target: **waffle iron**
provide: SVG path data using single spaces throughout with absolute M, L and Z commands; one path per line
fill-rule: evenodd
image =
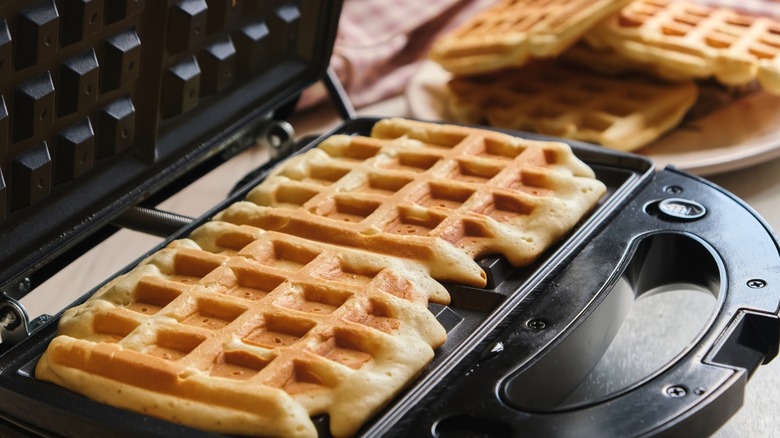
M 280 160 L 317 145 L 324 136 L 294 143 L 284 117 L 300 91 L 323 78 L 346 121 L 332 133 L 367 135 L 375 119 L 356 119 L 327 66 L 342 2 L 303 0 L 167 0 L 9 0 L 0 5 L 0 292 L 0 435 L 13 436 L 212 436 L 177 424 L 104 405 L 33 378 L 35 363 L 56 333 L 58 315 L 29 318 L 19 300 L 61 268 L 124 225 L 166 236 L 164 244 L 187 234 L 223 208 L 240 199 Z M 499 257 L 479 260 L 488 275 L 488 287 L 479 289 L 450 284 L 451 305 L 428 305 L 448 332 L 448 340 L 420 376 L 360 430 L 362 436 L 594 436 L 701 435 L 713 433 L 740 408 L 748 377 L 776 355 L 779 343 L 780 261 L 777 235 L 745 203 L 710 182 L 672 168 L 657 171 L 649 158 L 567 141 L 609 189 L 596 210 L 531 266 L 515 270 Z M 667 355 L 652 367 L 643 366 L 651 357 L 632 362 L 633 375 L 626 377 L 609 370 L 610 362 L 620 361 L 621 327 L 632 324 L 632 308 L 685 287 L 708 300 L 685 301 L 672 311 L 700 315 L 687 341 L 675 348 L 661 346 Z M 154 206 L 261 137 L 275 146 L 272 160 L 238 182 L 231 196 L 195 221 L 157 211 Z M 628 339 L 627 344 L 643 350 L 660 341 L 652 334 Z M 314 418 L 321 436 L 328 436 L 328 418 Z M 643 323 L 654 327 L 669 321 L 649 319 Z M 547 140 L 539 135 L 512 133 Z

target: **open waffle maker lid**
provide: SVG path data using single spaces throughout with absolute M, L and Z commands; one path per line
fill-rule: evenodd
M 52 259 L 82 243 L 131 206 L 152 197 L 198 165 L 231 146 L 262 119 L 289 102 L 303 90 L 323 76 L 329 62 L 342 2 L 336 1 L 274 0 L 270 1 L 142 0 L 97 1 L 13 0 L 0 3 L 0 242 L 0 290 L 13 295 L 19 284 L 38 284 L 49 272 Z
M 712 433 L 739 408 L 747 379 L 758 366 L 776 356 L 780 335 L 777 312 L 780 301 L 780 259 L 776 235 L 747 205 L 711 183 L 671 168 L 656 173 L 651 160 L 570 141 L 577 156 L 590 165 L 609 189 L 596 210 L 534 265 L 517 270 L 498 257 L 479 261 L 489 277 L 484 290 L 447 284 L 453 302 L 448 306 L 428 306 L 448 332 L 448 340 L 417 380 L 362 428 L 361 435 L 504 436 L 613 436 Z M 12 304 L 95 236 L 130 206 L 156 199 L 252 133 L 253 129 L 326 72 L 342 3 L 310 0 L 238 1 L 183 0 L 154 2 L 141 0 L 69 1 L 6 1 L 0 7 L 0 251 L 3 333 L 15 332 Z M 0 345 L 0 417 L 25 433 L 109 436 L 197 436 L 204 432 L 104 405 L 33 379 L 34 365 L 56 332 L 56 318 Z M 594 398 L 578 398 L 577 391 L 613 341 L 632 303 L 679 282 L 709 293 L 712 303 L 704 322 L 670 360 L 618 389 Z M 169 238 L 181 237 L 242 196 L 267 175 L 263 167 L 252 180 L 200 219 Z M 367 136 L 375 119 L 349 120 L 333 133 Z M 322 436 L 328 436 L 327 418 L 314 419 Z

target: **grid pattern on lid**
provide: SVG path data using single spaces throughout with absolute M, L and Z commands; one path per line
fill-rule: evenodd
M 0 231 L 10 217 L 18 221 L 33 204 L 40 204 L 75 181 L 82 180 L 96 168 L 95 162 L 134 147 L 137 90 L 145 88 L 139 79 L 141 53 L 147 53 L 146 45 L 142 46 L 139 32 L 145 16 L 145 1 L 138 1 L 135 8 L 123 12 L 108 23 L 108 10 L 103 1 L 43 1 L 5 2 L 0 6 L 0 170 L 8 186 L 7 199 L 0 199 Z M 33 157 L 36 163 L 33 167 L 27 161 Z
M 628 3 L 628 0 L 503 0 L 493 7 L 476 16 L 439 40 L 432 49 L 431 56 L 447 70 L 460 74 L 472 74 L 498 70 L 505 67 L 524 65 L 530 58 L 548 58 L 556 56 L 572 44 L 595 23 Z
M 473 260 L 489 254 L 501 254 L 515 265 L 528 264 L 573 226 L 604 194 L 604 185 L 593 177 L 592 170 L 575 157 L 567 144 L 529 141 L 485 130 L 388 118 L 376 124 L 371 137 L 333 136 L 314 149 L 287 162 L 249 194 L 246 202 L 234 204 L 216 217 L 220 220 L 262 228 L 348 247 L 353 247 L 414 260 L 426 267 L 434 278 L 476 285 L 484 285 L 484 273 Z
M 726 85 L 743 85 L 757 79 L 764 89 L 774 94 L 780 94 L 780 22 L 775 18 L 747 14 L 725 7 L 699 5 L 686 1 L 656 0 L 636 0 L 616 14 L 598 25 L 587 35 L 591 44 L 612 47 L 627 57 L 661 65 L 670 70 L 693 77 L 714 77 Z
M 623 150 L 635 150 L 649 143 L 676 125 L 695 102 L 698 95 L 698 89 L 692 81 L 670 83 L 649 81 L 641 77 L 608 77 L 575 70 L 554 62 L 536 62 L 521 69 L 514 69 L 481 76 L 454 78 L 448 84 L 450 113 L 461 123 L 487 123 L 500 128 L 524 130 L 602 144 L 611 148 Z
M 201 418 L 189 419 L 195 426 L 227 433 L 311 434 L 314 429 L 309 416 L 329 413 L 332 433 L 339 437 L 353 432 L 433 357 L 432 349 L 444 342 L 444 331 L 427 308 L 426 282 L 417 273 L 389 267 L 375 255 L 341 250 L 249 227 L 213 222 L 195 231 L 192 240 L 178 240 L 108 286 L 81 307 L 69 310 L 62 318 L 59 335 L 37 367 L 36 375 L 94 397 L 101 386 L 112 391 L 111 403 L 143 411 L 149 409 L 144 397 L 133 400 L 135 390 L 155 391 L 179 406 L 170 420 L 196 414 Z M 250 418 L 228 424 L 215 424 L 220 418 L 197 410 L 197 405 L 210 405 L 208 412 L 224 410 Z M 89 374 L 91 379 L 107 379 L 100 385 L 83 385 L 66 377 L 74 371 Z M 150 413 L 167 417 L 164 410 Z M 291 402 L 301 406 L 287 410 Z

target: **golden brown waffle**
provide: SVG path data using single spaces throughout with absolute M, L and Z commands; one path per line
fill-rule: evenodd
M 681 0 L 635 0 L 616 14 L 603 21 L 589 32 L 587 38 L 590 43 L 596 46 L 609 46 L 625 56 L 646 63 L 661 66 L 667 71 L 696 78 L 714 77 L 722 83 L 728 85 L 743 85 L 757 79 L 765 90 L 774 94 L 780 94 L 780 21 L 770 18 L 747 15 L 727 8 L 704 6 Z
M 487 123 L 496 127 L 529 131 L 596 143 L 615 149 L 628 151 L 640 148 L 676 126 L 697 98 L 698 89 L 693 82 L 667 83 L 649 81 L 643 77 L 606 77 L 572 69 L 550 61 L 538 62 L 516 70 L 507 70 L 483 76 L 452 79 L 448 84 L 450 99 L 449 109 L 455 119 L 463 123 Z
M 499 4 L 483 12 L 440 39 L 433 47 L 430 56 L 447 70 L 460 75 L 470 75 L 495 71 L 508 67 L 524 65 L 530 58 L 550 58 L 556 56 L 572 45 L 590 28 L 600 20 L 627 4 L 629 0 L 502 0 Z
M 373 254 L 333 247 L 247 227 L 215 222 L 204 225 L 188 239 L 175 242 L 106 286 L 83 305 L 67 310 L 60 320 L 59 332 L 38 364 L 35 377 L 48 380 L 99 401 L 203 429 L 230 434 L 289 436 L 317 435 L 310 416 L 329 414 L 331 431 L 336 436 L 350 435 L 428 364 L 435 348 L 444 342 L 445 332 L 425 306 L 428 296 L 447 296 L 443 287 L 424 275 L 419 267 L 402 260 L 390 260 Z
M 655 78 L 676 82 L 692 80 L 691 75 L 668 70 L 662 65 L 646 63 L 622 55 L 609 47 L 595 47 L 582 41 L 562 53 L 558 59 L 563 63 L 574 67 L 609 76 L 622 76 L 634 74 L 647 74 Z
M 220 220 L 238 224 L 245 224 L 342 246 L 359 248 L 415 261 L 426 268 L 433 278 L 484 287 L 486 275 L 474 260 L 489 254 L 502 254 L 515 266 L 527 265 L 577 223 L 597 202 L 605 191 L 604 184 L 595 179 L 593 171 L 573 154 L 565 143 L 531 141 L 487 130 L 386 118 L 375 124 L 370 137 L 337 135 L 326 139 L 319 147 L 288 161 L 248 194 L 246 202 L 234 204 L 216 217 Z

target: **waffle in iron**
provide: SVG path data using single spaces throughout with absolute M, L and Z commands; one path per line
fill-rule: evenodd
M 375 124 L 371 137 L 353 136 L 332 136 L 310 151 L 291 160 L 249 193 L 246 202 L 234 204 L 216 217 L 220 220 L 266 229 L 416 260 L 436 279 L 477 286 L 485 286 L 485 274 L 474 260 L 487 255 L 501 254 L 517 267 L 528 264 L 577 223 L 595 204 L 605 191 L 605 186 L 594 178 L 594 172 L 573 154 L 565 143 L 532 141 L 486 130 L 397 119 L 385 119 Z
M 409 262 L 324 245 L 243 226 L 212 222 L 195 231 L 194 238 L 175 242 L 105 288 L 84 305 L 67 311 L 61 319 L 58 335 L 37 367 L 35 375 L 100 401 L 204 429 L 233 434 L 288 436 L 310 436 L 316 433 L 310 416 L 328 413 L 333 435 L 348 436 L 421 370 L 433 356 L 433 349 L 445 342 L 444 330 L 425 306 L 431 293 L 446 297 L 446 291 Z
M 756 79 L 767 92 L 780 95 L 780 22 L 773 18 L 748 15 L 728 8 L 699 5 L 684 0 L 635 0 L 616 14 L 604 20 L 587 33 L 587 39 L 592 45 L 611 47 L 626 57 L 642 62 L 661 66 L 667 71 L 690 77 L 701 78 L 713 76 L 722 83 L 728 85 L 744 85 Z
M 372 138 L 335 136 L 317 149 L 286 162 L 248 197 L 255 201 L 270 200 L 271 207 L 248 202 L 235 204 L 190 235 L 155 253 L 126 274 L 107 284 L 84 304 L 67 310 L 60 319 L 59 333 L 38 363 L 35 375 L 99 401 L 203 429 L 228 434 L 310 436 L 318 433 L 310 417 L 327 414 L 333 436 L 349 436 L 423 370 L 445 338 L 444 329 L 427 309 L 428 301 L 449 302 L 446 290 L 428 274 L 461 278 L 460 269 L 474 265 L 472 257 L 520 246 L 520 253 L 506 252 L 512 262 L 526 262 L 534 255 L 526 251 L 532 238 L 536 255 L 595 205 L 605 188 L 565 144 L 526 141 L 494 132 L 393 119 L 376 123 Z M 374 211 L 410 216 L 376 215 L 386 221 L 360 221 L 366 203 L 380 203 Z M 483 283 L 485 274 L 474 273 L 470 283 Z M 308 226 L 286 226 L 306 218 Z M 381 236 L 380 240 L 361 240 L 360 236 Z M 426 220 L 442 218 L 435 228 Z
M 648 80 L 644 77 L 608 77 L 575 70 L 552 61 L 534 62 L 518 70 L 508 70 L 480 76 L 454 78 L 446 84 L 450 98 L 449 110 L 454 118 L 463 123 L 487 123 L 496 127 L 529 131 L 597 143 L 615 149 L 628 151 L 640 148 L 676 126 L 697 99 L 699 88 L 691 81 L 669 83 Z
M 430 56 L 447 70 L 458 75 L 469 75 L 494 71 L 509 67 L 517 67 L 523 65 L 532 58 L 553 58 L 572 45 L 597 22 L 627 4 L 629 0 L 503 0 L 493 7 L 479 14 L 439 40 L 432 49 Z

